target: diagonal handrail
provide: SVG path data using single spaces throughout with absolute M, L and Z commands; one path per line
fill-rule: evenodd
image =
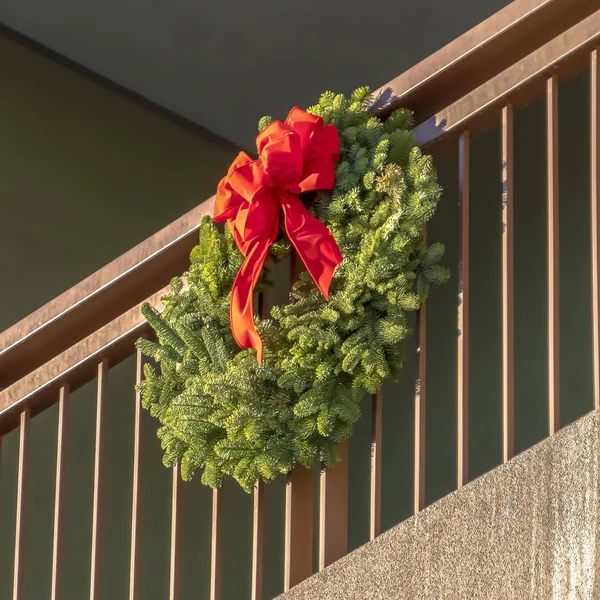
M 417 126 L 413 132 L 420 147 L 428 151 L 434 146 L 434 155 L 444 151 L 455 142 L 458 135 L 467 124 L 471 135 L 480 134 L 498 122 L 498 114 L 503 106 L 509 102 L 514 109 L 521 107 L 543 95 L 547 79 L 552 75 L 563 81 L 586 67 L 589 61 L 589 53 L 600 44 L 600 6 L 595 12 L 559 36 L 537 49 L 529 55 L 454 102 L 446 104 L 443 108 Z
M 13 385 L 0 392 L 0 437 L 18 425 L 20 412 L 28 408 L 32 417 L 56 403 L 60 388 L 67 383 L 70 390 L 74 391 L 95 377 L 98 364 L 103 359 L 114 365 L 131 355 L 136 340 L 141 337 L 152 338 L 153 332 L 142 315 L 140 302 L 118 317 L 84 338 L 43 365 L 32 371 Z M 163 306 L 160 298 L 169 291 L 168 285 L 145 300 L 160 311 Z
M 0 334 L 0 388 L 8 386 L 109 322 L 166 285 L 174 275 L 184 271 L 189 263 L 189 253 L 197 242 L 199 224 L 203 216 L 212 214 L 214 197 L 204 202 L 31 314 Z
M 516 0 L 470 30 L 377 90 L 376 95 L 380 97 L 377 108 L 383 114 L 400 107 L 409 108 L 414 111 L 418 124 L 506 69 L 587 17 L 600 8 L 600 0 Z

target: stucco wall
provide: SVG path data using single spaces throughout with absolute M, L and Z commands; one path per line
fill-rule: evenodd
M 600 530 L 598 526 L 600 511 L 600 412 L 596 411 L 502 466 L 448 496 L 281 596 L 280 600 L 529 600 L 545 600 L 550 598 L 592 600 L 600 595 Z

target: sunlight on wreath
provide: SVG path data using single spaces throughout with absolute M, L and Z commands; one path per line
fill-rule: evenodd
M 425 245 L 425 226 L 434 214 L 441 192 L 431 158 L 420 153 L 412 133 L 412 112 L 402 109 L 394 111 L 384 123 L 370 113 L 372 97 L 368 88 L 359 88 L 348 98 L 328 92 L 306 112 L 295 107 L 283 123 L 266 117 L 259 122 L 258 160 L 241 153 L 219 185 L 213 220 L 228 222 L 224 229 L 207 217 L 201 222 L 199 245 L 192 250 L 190 270 L 172 281 L 170 293 L 163 298 L 164 310 L 160 313 L 146 303 L 141 311 L 156 333 L 158 341 L 138 340 L 138 348 L 152 360 L 144 366 L 145 380 L 138 386 L 145 408 L 162 423 L 159 432 L 166 466 L 180 464 L 182 477 L 189 480 L 200 467 L 204 485 L 219 487 L 225 477 L 234 477 L 245 491 L 251 491 L 258 480 L 269 481 L 299 464 L 309 467 L 319 462 L 331 468 L 337 462 L 336 445 L 350 437 L 359 418 L 361 397 L 376 392 L 385 380 L 397 378 L 403 362 L 403 342 L 408 335 L 407 313 L 417 310 L 428 294 L 430 285 L 446 282 L 449 272 L 439 264 L 444 252 L 442 244 Z M 296 251 L 306 270 L 292 288 L 292 303 L 273 307 L 268 319 L 256 318 L 252 298 L 266 286 L 274 264 Z

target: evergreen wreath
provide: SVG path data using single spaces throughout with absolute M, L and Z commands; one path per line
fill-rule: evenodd
M 335 189 L 301 196 L 307 208 L 331 231 L 344 258 L 331 281 L 329 302 L 323 298 L 306 272 L 292 287 L 290 304 L 273 307 L 269 319 L 256 318 L 256 327 L 264 343 L 264 362 L 258 363 L 254 349 L 239 349 L 232 336 L 230 325 L 230 291 L 243 259 L 229 230 L 204 217 L 200 227 L 199 244 L 192 251 L 189 271 L 171 281 L 171 291 L 163 299 L 164 309 L 161 313 L 146 303 L 141 311 L 157 335 L 157 341 L 140 339 L 136 346 L 151 360 L 143 366 L 145 378 L 138 386 L 144 407 L 160 421 L 159 436 L 166 466 L 180 465 L 182 479 L 188 480 L 201 467 L 203 484 L 218 488 L 227 475 L 236 479 L 244 490 L 251 491 L 258 480 L 269 481 L 299 464 L 309 467 L 318 462 L 330 468 L 337 462 L 336 445 L 349 438 L 360 415 L 360 401 L 365 393 L 375 394 L 385 380 L 398 377 L 403 361 L 403 342 L 408 335 L 407 312 L 416 311 L 427 296 L 431 285 L 446 282 L 449 272 L 439 264 L 445 250 L 441 244 L 426 245 L 425 226 L 434 213 L 441 192 L 431 158 L 421 153 L 411 132 L 412 112 L 398 109 L 383 122 L 369 111 L 373 99 L 367 87 L 356 90 L 349 98 L 327 92 L 307 111 L 338 127 L 341 157 L 336 169 Z M 257 291 L 266 288 L 273 265 L 290 254 L 290 243 L 282 232 L 269 253 Z M 272 122 L 269 116 L 259 122 L 259 132 Z

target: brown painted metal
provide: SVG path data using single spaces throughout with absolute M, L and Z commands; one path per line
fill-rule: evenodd
M 252 554 L 252 572 L 251 595 L 252 600 L 262 600 L 263 578 L 263 539 L 264 517 L 264 486 L 263 482 L 259 480 L 255 486 L 253 493 L 253 531 Z M 260 319 L 265 318 L 267 313 L 266 302 L 266 293 L 263 291 L 258 294 L 258 312 Z
M 547 201 L 548 285 L 548 393 L 549 435 L 554 434 L 560 427 L 560 362 L 559 329 L 559 222 L 558 153 L 558 78 L 554 76 L 547 80 Z
M 68 417 L 69 390 L 67 386 L 63 386 L 60 391 L 59 398 L 59 408 L 57 432 L 56 468 L 55 489 L 54 519 L 53 530 L 52 557 L 51 592 L 51 600 L 60 600 L 62 596 L 63 564 L 62 566 L 63 552 L 64 508 L 63 496 L 67 453 Z
M 252 561 L 252 575 L 251 600 L 262 600 L 263 574 L 263 539 L 264 517 L 264 485 L 262 481 L 258 481 L 254 489 L 253 502 L 253 538 Z
M 211 557 L 210 600 L 220 600 L 221 594 L 222 549 L 222 523 L 223 501 L 223 490 L 218 488 L 213 490 L 212 511 Z
M 467 124 L 472 135 L 478 134 L 498 123 L 498 115 L 503 106 L 510 103 L 515 110 L 545 94 L 546 81 L 551 74 L 563 81 L 589 65 L 589 53 L 600 41 L 600 3 L 596 0 L 590 4 L 596 12 L 561 35 L 538 49 L 533 53 L 454 102 L 445 103 L 433 116 L 415 127 L 414 133 L 419 145 L 427 151 L 437 155 L 453 148 L 454 141 Z
M 153 332 L 140 313 L 140 304 L 130 310 L 101 329 L 8 388 L 0 392 L 0 435 L 18 427 L 19 411 L 26 407 L 30 408 L 32 417 L 56 403 L 61 385 L 68 384 L 72 393 L 96 377 L 98 361 L 106 358 L 112 367 L 135 353 L 135 341 L 140 337 L 153 337 Z M 169 288 L 165 288 L 148 299 L 148 302 L 160 310 L 163 306 L 160 299 Z
M 594 409 L 600 409 L 600 228 L 600 217 L 599 213 L 600 195 L 600 59 L 598 49 L 593 49 L 590 58 L 590 71 L 591 105 L 590 126 L 591 148 L 591 232 L 592 296 L 593 363 Z
M 381 98 L 375 107 L 384 115 L 394 108 L 405 107 L 414 110 L 418 122 L 430 117 L 449 103 L 453 102 L 529 54 L 599 8 L 598 0 L 517 0 L 509 5 L 379 89 L 374 95 Z
M 344 441 L 337 446 L 339 462 L 334 468 L 322 469 L 320 475 L 320 502 L 319 525 L 319 570 L 323 569 L 347 554 L 348 550 L 348 474 L 349 456 L 348 441 Z
M 286 487 L 285 522 L 284 591 L 288 591 L 294 586 L 312 575 L 313 563 L 313 474 L 311 470 L 299 466 L 294 468 L 288 476 Z
M 18 471 L 16 509 L 15 544 L 13 579 L 13 591 L 12 600 L 23 600 L 23 579 L 26 519 L 27 493 L 29 470 L 29 446 L 30 424 L 30 413 L 27 409 L 22 412 L 20 417 L 19 440 Z
M 169 600 L 179 600 L 180 596 L 180 583 L 181 579 L 180 575 L 181 565 L 180 551 L 181 541 L 181 513 L 182 483 L 179 463 L 172 468 L 172 488 L 171 521 L 170 555 L 169 572 Z
M 381 496 L 382 488 L 382 424 L 383 402 L 383 393 L 380 389 L 376 394 L 372 396 L 372 417 L 371 450 L 370 481 L 370 541 L 374 540 L 381 532 L 381 504 L 382 500 Z
M 417 331 L 418 347 L 417 351 L 418 357 L 415 396 L 414 448 L 414 474 L 413 509 L 415 514 L 424 508 L 425 504 L 425 442 L 426 420 L 426 322 L 427 308 L 425 303 L 420 306 L 417 316 Z
M 461 135 L 459 141 L 459 254 L 458 277 L 459 281 L 458 296 L 458 331 L 457 340 L 458 360 L 457 369 L 457 415 L 458 419 L 457 440 L 458 444 L 457 451 L 458 466 L 457 470 L 458 484 L 459 489 L 468 482 L 468 407 L 469 385 L 469 222 L 470 136 L 468 131 L 464 131 Z
M 502 183 L 503 187 L 502 210 L 502 342 L 503 368 L 503 457 L 504 463 L 514 456 L 514 306 L 513 275 L 514 257 L 513 240 L 514 235 L 513 226 L 514 185 L 513 134 L 513 109 L 511 105 L 506 105 L 502 111 Z
M 131 526 L 130 555 L 129 586 L 129 600 L 139 600 L 140 548 L 142 490 L 142 460 L 143 454 L 141 426 L 142 406 L 142 398 L 140 392 L 135 393 L 135 406 L 133 452 L 132 497 Z M 136 360 L 136 385 L 143 380 L 144 357 L 138 349 Z
M 292 587 L 312 575 L 313 565 L 313 471 L 297 465 L 288 475 L 286 485 L 285 519 L 284 560 L 284 591 L 288 591 Z M 296 252 L 292 252 L 290 262 L 290 285 L 295 284 L 305 267 Z
M 103 516 L 104 474 L 105 468 L 104 464 L 106 419 L 106 396 L 107 392 L 108 364 L 107 360 L 102 360 L 97 367 L 97 393 L 96 416 L 94 476 L 92 519 L 91 558 L 90 583 L 90 600 L 98 600 L 100 596 L 101 577 L 100 573 L 101 545 L 103 534 Z
M 168 284 L 171 278 L 188 269 L 190 252 L 197 243 L 198 229 L 203 216 L 213 214 L 214 197 L 204 202 L 27 317 L 0 334 L 0 387 L 6 387 L 89 335 Z

